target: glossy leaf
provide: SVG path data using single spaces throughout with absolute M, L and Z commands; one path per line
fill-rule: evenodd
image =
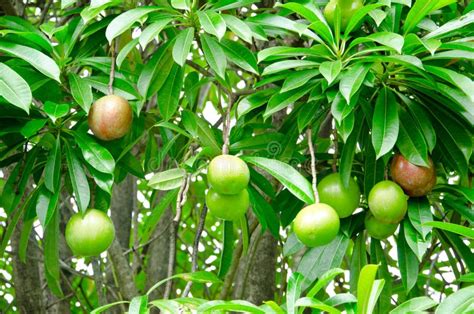
M 389 152 L 393 147 L 397 141 L 399 130 L 398 107 L 394 94 L 387 88 L 382 88 L 376 102 L 372 124 L 372 141 L 376 154 L 377 159 Z
M 436 221 L 431 221 L 423 223 L 426 226 L 430 226 L 436 228 L 445 230 L 450 232 L 455 233 L 470 239 L 474 239 L 474 230 L 471 228 L 456 224 L 452 223 Z
M 225 77 L 225 72 L 227 65 L 227 60 L 224 51 L 214 39 L 204 34 L 200 37 L 201 39 L 201 43 L 205 58 L 211 68 L 211 69 L 215 71 L 217 75 L 224 79 Z
M 358 63 L 341 75 L 341 80 L 339 85 L 339 89 L 342 96 L 343 96 L 347 103 L 351 103 L 351 99 L 361 86 L 370 68 L 366 64 Z
M 180 187 L 183 181 L 186 174 L 185 170 L 178 168 L 172 169 L 157 173 L 152 176 L 148 181 L 148 186 L 154 189 L 167 191 L 168 190 L 172 190 Z
M 74 99 L 81 107 L 86 113 L 88 113 L 93 100 L 92 90 L 90 84 L 88 84 L 86 80 L 73 73 L 69 73 L 69 82 L 71 90 L 71 93 Z
M 183 84 L 183 77 L 184 73 L 183 69 L 179 66 L 175 64 L 172 68 L 164 84 L 159 91 L 157 97 L 158 106 L 160 111 L 160 114 L 165 121 L 173 117 L 177 110 L 178 109 L 180 92 Z
M 113 174 L 115 167 L 115 162 L 112 156 L 108 150 L 102 146 L 97 143 L 92 137 L 86 134 L 79 132 L 75 132 L 74 135 L 75 139 L 81 150 L 84 158 L 93 168 L 100 172 L 109 174 Z
M 418 273 L 418 269 L 419 263 L 416 256 L 408 245 L 405 238 L 405 234 L 403 224 L 400 227 L 399 235 L 397 241 L 398 263 L 402 279 L 402 281 L 405 291 L 409 292 L 413 287 L 417 281 Z
M 201 25 L 206 33 L 211 34 L 215 36 L 220 40 L 222 39 L 225 34 L 226 28 L 226 24 L 224 20 L 220 14 L 212 11 L 197 11 L 197 15 L 201 24 Z
M 428 310 L 437 305 L 438 303 L 432 299 L 426 296 L 420 296 L 422 297 L 417 297 L 406 301 L 398 306 L 389 313 L 392 314 L 403 314 L 409 312 L 416 312 Z
M 88 208 L 90 200 L 90 190 L 86 174 L 80 161 L 75 151 L 70 148 L 69 145 L 66 145 L 66 157 L 69 174 L 75 197 L 76 202 L 79 209 L 84 214 Z
M 320 64 L 319 70 L 324 77 L 327 81 L 329 85 L 332 83 L 339 74 L 340 73 L 342 68 L 342 64 L 340 60 L 335 60 L 337 61 L 327 61 Z
M 369 304 L 371 296 L 374 292 L 374 283 L 376 275 L 378 269 L 378 265 L 368 264 L 361 269 L 358 282 L 357 289 L 358 294 L 357 298 L 357 302 L 358 312 L 362 314 L 372 313 L 369 307 Z
M 456 314 L 466 313 L 466 311 L 471 310 L 474 303 L 474 286 L 468 286 L 470 287 L 463 288 L 454 293 L 450 295 L 440 303 L 435 312 L 435 314 L 449 313 Z
M 70 109 L 68 104 L 58 104 L 48 101 L 47 100 L 44 104 L 44 110 L 45 112 L 52 121 L 54 123 L 55 123 L 57 119 L 61 118 L 67 115 Z
M 61 139 L 58 133 L 58 135 L 54 146 L 49 153 L 46 164 L 45 169 L 45 185 L 47 189 L 53 193 L 57 193 L 59 188 L 60 181 L 61 153 Z
M 173 48 L 172 52 L 173 58 L 177 64 L 178 64 L 182 67 L 185 63 L 189 53 L 194 37 L 194 28 L 190 27 L 182 31 L 176 38 Z
M 105 34 L 107 39 L 110 43 L 113 39 L 117 37 L 130 28 L 134 23 L 138 21 L 145 16 L 150 13 L 159 9 L 155 7 L 138 7 L 133 9 L 132 9 L 125 12 L 116 17 L 107 27 Z

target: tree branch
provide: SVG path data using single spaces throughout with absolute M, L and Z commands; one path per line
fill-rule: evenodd
M 315 200 L 315 204 L 320 202 L 319 198 L 319 194 L 317 188 L 317 178 L 316 165 L 316 161 L 313 143 L 312 140 L 312 132 L 311 128 L 307 128 L 307 136 L 308 146 L 311 158 L 311 163 L 312 183 L 312 187 L 314 195 Z

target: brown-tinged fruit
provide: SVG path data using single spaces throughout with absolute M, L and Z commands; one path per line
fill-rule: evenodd
M 122 97 L 114 95 L 107 95 L 97 100 L 92 106 L 89 112 L 88 119 L 89 128 L 91 129 L 95 136 L 102 140 L 108 141 L 117 139 L 123 137 L 130 129 L 132 122 L 132 110 L 130 105 L 127 100 Z
M 400 154 L 396 154 L 391 163 L 391 173 L 392 179 L 402 187 L 406 194 L 412 197 L 418 197 L 423 196 L 430 192 L 436 183 L 436 172 L 433 161 L 429 158 L 429 167 L 418 166 L 411 163 L 404 157 Z

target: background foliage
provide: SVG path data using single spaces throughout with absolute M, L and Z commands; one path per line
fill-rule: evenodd
M 473 311 L 473 239 L 472 138 L 474 114 L 474 86 L 472 79 L 474 6 L 470 1 L 391 0 L 366 2 L 343 31 L 329 27 L 321 11 L 327 1 L 198 1 L 178 0 L 153 2 L 94 0 L 90 4 L 67 0 L 6 3 L 1 8 L 6 15 L 0 17 L 0 162 L 4 179 L 0 179 L 2 218 L 0 308 L 2 312 L 25 311 L 89 312 L 100 305 L 131 300 L 129 313 L 144 313 L 149 305 L 175 313 L 179 307 L 206 310 L 242 310 L 250 312 L 294 312 L 303 307 L 329 312 L 388 313 L 436 309 L 440 313 Z M 341 221 L 341 233 L 327 246 L 310 249 L 298 242 L 291 230 L 291 222 L 304 203 L 312 203 L 310 160 L 306 129 L 314 129 L 318 179 L 337 169 L 346 182 L 354 175 L 364 195 L 360 211 Z M 429 197 L 410 199 L 408 213 L 393 238 L 382 241 L 369 238 L 363 228 L 367 194 L 374 184 L 387 177 L 387 163 L 397 150 L 416 165 L 426 165 L 430 156 L 437 166 L 437 185 Z M 239 154 L 251 167 L 251 207 L 244 221 L 232 224 L 205 214 L 206 163 L 221 152 L 230 125 L 230 154 Z M 109 211 L 117 228 L 117 239 L 100 261 L 73 258 L 64 243 L 63 229 L 72 213 L 92 207 Z M 134 112 L 133 129 L 124 139 L 103 143 L 88 133 L 87 114 L 93 101 L 108 93 L 111 82 L 114 93 L 129 100 Z M 150 290 L 159 281 L 174 274 L 178 277 Z M 128 305 L 122 302 L 116 309 L 123 312 Z M 190 288 L 192 298 L 185 298 Z

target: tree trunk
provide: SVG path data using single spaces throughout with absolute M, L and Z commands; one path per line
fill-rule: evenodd
M 129 174 L 122 182 L 114 186 L 111 202 L 111 217 L 114 223 L 116 232 L 116 237 L 123 248 L 128 248 L 130 240 L 131 222 L 132 212 L 136 205 L 136 178 Z

